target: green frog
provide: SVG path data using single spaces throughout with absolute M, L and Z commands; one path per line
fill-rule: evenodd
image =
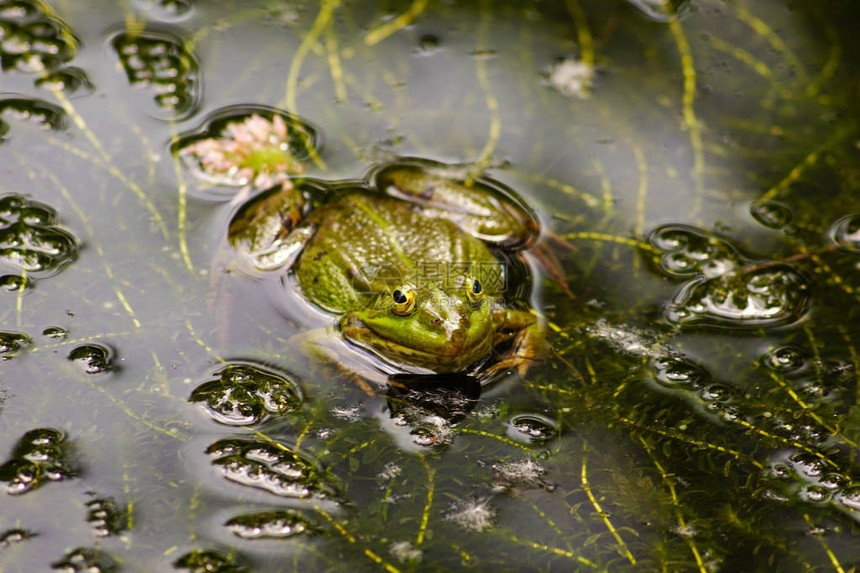
M 534 244 L 540 229 L 534 213 L 509 189 L 488 177 L 471 178 L 464 168 L 418 159 L 406 158 L 374 168 L 364 181 L 328 182 L 296 178 L 251 198 L 235 214 L 229 228 L 229 243 L 249 261 L 251 274 L 286 270 L 304 297 L 319 308 L 339 318 L 339 333 L 348 343 L 398 371 L 413 373 L 491 373 L 514 368 L 523 373 L 540 358 L 543 339 L 540 323 L 526 302 L 531 285 L 529 268 L 519 254 Z M 512 284 L 517 273 L 526 286 Z

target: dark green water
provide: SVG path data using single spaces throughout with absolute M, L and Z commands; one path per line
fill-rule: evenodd
M 457 2 L 209 2 L 0 0 L 0 258 L 3 360 L 0 371 L 0 571 L 391 571 L 471 569 L 509 571 L 851 571 L 860 564 L 860 412 L 857 382 L 860 305 L 860 154 L 857 4 L 848 0 Z M 540 216 L 544 237 L 527 259 L 537 274 L 530 302 L 546 321 L 552 350 L 539 368 L 483 386 L 463 376 L 435 388 L 409 378 L 406 387 L 372 383 L 369 394 L 348 375 L 308 360 L 295 335 L 334 324 L 331 317 L 305 303 L 279 274 L 251 278 L 235 270 L 226 238 L 238 188 L 204 182 L 171 152 L 171 141 L 232 105 L 276 107 L 304 118 L 320 131 L 317 157 L 303 157 L 309 176 L 329 181 L 362 177 L 375 165 L 403 155 L 473 166 L 515 189 Z M 245 409 L 230 416 L 207 409 L 229 393 Z M 541 263 L 547 253 L 560 260 L 571 295 Z

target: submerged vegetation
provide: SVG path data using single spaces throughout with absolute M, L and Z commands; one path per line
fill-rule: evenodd
M 860 114 L 859 6 L 844 0 L 655 0 L 268 2 L 0 0 L 0 314 L 0 571 L 350 571 L 483 570 L 853 571 L 860 565 L 860 356 Z M 524 251 L 523 260 L 494 253 L 506 266 L 511 307 L 539 326 L 547 341 L 534 365 L 506 361 L 491 378 L 471 370 L 427 376 L 349 349 L 332 308 L 344 292 L 304 290 L 283 266 L 303 251 L 283 239 L 348 185 L 371 189 L 395 167 L 409 164 L 420 179 L 431 164 L 447 185 L 512 188 L 540 221 L 541 237 L 494 236 Z M 440 209 L 433 191 L 413 197 L 415 213 Z M 466 282 L 465 302 L 477 306 L 488 280 Z M 406 313 L 416 293 L 392 286 L 389 296 Z M 324 338 L 338 351 L 321 358 L 306 350 Z M 496 218 L 470 229 L 487 241 Z

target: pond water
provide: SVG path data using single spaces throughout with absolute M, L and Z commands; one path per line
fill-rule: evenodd
M 0 0 L 0 314 L 0 571 L 485 571 L 742 571 L 853 570 L 860 562 L 860 388 L 860 158 L 858 46 L 859 5 L 845 0 L 282 1 L 106 0 Z M 283 265 L 293 254 L 277 232 L 312 215 L 331 185 L 373 185 L 371 174 L 404 157 L 445 164 L 446 174 L 470 189 L 488 181 L 518 195 L 540 221 L 541 237 L 520 256 L 496 253 L 508 268 L 505 302 L 541 327 L 540 362 L 523 369 L 519 359 L 487 376 L 493 357 L 473 371 L 427 377 L 384 362 L 344 340 L 337 317 Z M 313 188 L 305 207 L 277 215 L 271 268 L 254 268 L 233 232 L 272 185 L 291 193 Z M 333 353 L 316 357 L 307 343 L 322 332 Z

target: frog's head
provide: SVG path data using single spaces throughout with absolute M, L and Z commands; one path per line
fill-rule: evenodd
M 493 326 L 491 302 L 477 279 L 468 279 L 451 288 L 434 285 L 419 287 L 408 283 L 379 293 L 374 304 L 369 308 L 353 312 L 344 317 L 341 325 L 344 336 L 353 343 L 371 351 L 386 361 L 398 364 L 415 366 L 439 373 L 458 371 L 486 356 L 492 348 Z

